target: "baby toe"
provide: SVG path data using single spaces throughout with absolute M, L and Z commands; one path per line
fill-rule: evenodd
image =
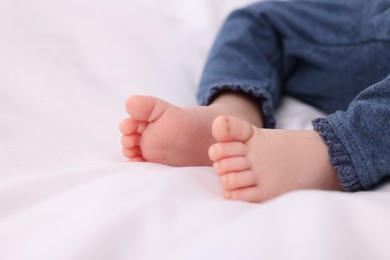
M 138 121 L 132 118 L 129 117 L 125 119 L 119 124 L 119 129 L 122 134 L 124 135 L 128 135 L 136 132 L 138 125 Z
M 122 149 L 122 153 L 125 157 L 130 158 L 135 158 L 140 156 L 140 148 L 138 147 L 133 147 L 135 148 L 128 149 L 124 148 Z
M 129 135 L 122 135 L 121 138 L 121 143 L 124 148 L 128 149 L 139 146 L 140 144 L 140 139 L 141 139 L 140 135 L 136 134 L 133 134 Z
M 135 156 L 137 157 L 130 158 L 129 157 L 128 162 L 146 162 L 146 161 L 143 157 L 139 156 Z
M 225 174 L 221 176 L 222 186 L 223 184 L 224 189 L 229 190 L 233 190 L 241 188 L 249 187 L 253 186 L 257 184 L 257 179 L 255 174 L 251 171 L 244 171 L 240 172 L 234 172 Z
M 263 197 L 262 190 L 257 186 L 253 186 L 255 187 L 251 187 L 239 189 L 231 191 L 225 191 L 224 194 L 225 199 L 230 200 L 237 200 L 249 202 L 258 203 L 263 201 Z
M 209 158 L 213 161 L 221 160 L 221 159 L 230 157 L 245 156 L 248 152 L 248 150 L 247 145 L 241 142 L 229 142 L 225 143 L 217 143 L 211 146 L 209 150 Z
M 241 119 L 235 117 L 229 116 L 219 116 L 213 121 L 212 128 L 212 134 L 217 141 L 221 142 L 236 141 L 241 142 L 245 142 L 250 139 L 254 132 L 253 126 L 247 122 Z
M 160 99 L 154 97 L 148 96 L 140 96 L 134 95 L 136 96 L 131 96 L 127 99 L 126 104 L 126 109 L 129 115 L 134 118 L 140 121 L 146 121 L 150 122 L 155 120 L 161 116 L 171 104 L 168 103 Z
M 214 162 L 213 167 L 216 172 L 221 175 L 230 172 L 237 172 L 246 170 L 250 169 L 251 165 L 251 164 L 248 158 L 244 157 L 229 157 L 231 158 L 227 158 Z

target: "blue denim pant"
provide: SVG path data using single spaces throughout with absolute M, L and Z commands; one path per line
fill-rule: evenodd
M 313 125 L 329 146 L 329 154 L 331 162 L 336 169 L 343 189 L 349 191 L 366 190 L 373 187 L 390 174 L 390 0 L 321 0 L 317 1 L 274 1 L 260 2 L 235 11 L 227 18 L 220 31 L 210 52 L 199 87 L 198 100 L 201 105 L 208 105 L 217 94 L 227 90 L 242 92 L 252 95 L 258 100 L 259 109 L 263 110 L 265 126 L 271 128 L 275 126 L 274 111 L 283 95 L 290 95 L 327 113 L 327 117 L 314 120 Z

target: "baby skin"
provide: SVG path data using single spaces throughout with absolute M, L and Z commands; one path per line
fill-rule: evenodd
M 328 148 L 315 130 L 277 130 L 263 129 L 262 116 L 255 102 L 251 97 L 235 93 L 228 93 L 218 96 L 210 106 L 178 107 L 157 98 L 146 96 L 130 96 L 126 102 L 126 109 L 129 116 L 120 123 L 121 139 L 124 154 L 130 162 L 152 162 L 175 166 L 212 166 L 215 172 L 220 176 L 225 198 L 231 200 L 240 200 L 250 202 L 262 202 L 294 190 L 307 189 L 340 190 L 340 186 L 336 173 L 329 160 Z

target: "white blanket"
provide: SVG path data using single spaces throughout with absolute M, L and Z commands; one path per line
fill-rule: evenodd
M 124 101 L 130 94 L 145 94 L 154 95 L 179 105 L 195 105 L 196 88 L 207 53 L 218 28 L 229 11 L 250 1 L 244 0 L 56 0 L 0 0 L 0 260 L 132 259 L 390 259 L 390 189 L 387 184 L 373 192 L 347 193 L 311 191 L 293 192 L 262 204 L 226 201 L 222 197 L 222 189 L 217 175 L 208 167 L 177 168 L 147 163 L 127 163 L 120 151 L 118 124 L 125 116 Z M 297 129 L 310 127 L 310 119 L 320 116 L 319 112 L 287 97 L 278 112 L 279 126 Z

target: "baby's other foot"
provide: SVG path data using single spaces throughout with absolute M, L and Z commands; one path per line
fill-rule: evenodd
M 259 202 L 267 200 L 290 191 L 301 189 L 313 189 L 340 190 L 339 182 L 335 172 L 329 160 L 327 147 L 316 131 L 269 130 L 256 128 L 245 121 L 235 117 L 221 116 L 215 119 L 212 126 L 212 133 L 217 142 L 209 148 L 209 157 L 214 162 L 213 168 L 221 177 L 225 199 L 240 200 L 251 202 Z
M 123 154 L 131 161 L 139 162 L 143 161 L 159 163 L 175 166 L 201 166 L 211 165 L 211 160 L 208 158 L 207 151 L 210 145 L 215 142 L 211 134 L 211 125 L 213 120 L 216 116 L 209 107 L 195 107 L 181 108 L 157 98 L 148 96 L 130 96 L 126 103 L 126 110 L 130 116 L 121 122 L 120 129 L 123 135 L 121 141 L 123 148 Z

